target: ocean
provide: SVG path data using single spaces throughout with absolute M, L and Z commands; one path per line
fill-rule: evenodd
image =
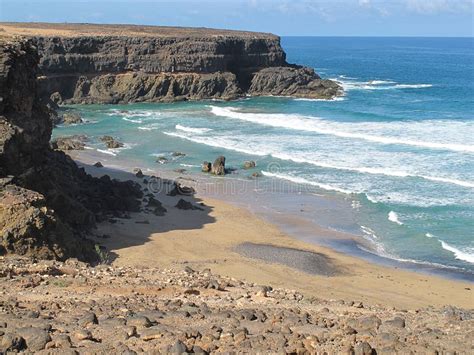
M 165 104 L 93 105 L 73 105 L 87 122 L 77 126 L 60 126 L 53 131 L 54 135 L 87 134 L 90 138 L 88 148 L 107 159 L 128 161 L 142 167 L 173 170 L 180 168 L 200 175 L 200 163 L 222 154 L 227 157 L 227 165 L 236 169 L 226 179 L 254 181 L 248 177 L 255 172 L 262 173 L 255 193 L 284 192 L 285 198 L 259 199 L 259 206 L 268 200 L 268 209 L 284 210 L 292 203 L 294 213 L 326 227 L 356 235 L 358 249 L 384 259 L 397 261 L 415 267 L 419 265 L 461 273 L 469 279 L 474 279 L 474 40 L 470 38 L 361 38 L 285 37 L 281 39 L 289 62 L 313 67 L 323 77 L 339 81 L 345 90 L 345 96 L 329 101 L 272 97 L 248 98 L 231 102 L 208 101 Z M 301 201 L 310 206 L 312 195 L 317 200 L 328 196 L 351 211 L 341 212 L 342 222 L 327 209 L 301 208 L 297 206 Z M 105 149 L 98 137 L 105 134 L 114 135 L 126 145 L 119 149 Z M 258 166 L 249 170 L 240 169 L 245 160 L 255 160 Z M 165 165 L 155 162 L 160 156 L 167 159 Z M 176 156 L 175 152 L 183 152 L 186 156 Z

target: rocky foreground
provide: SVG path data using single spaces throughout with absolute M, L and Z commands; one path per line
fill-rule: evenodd
M 178 270 L 146 268 L 142 269 L 104 265 L 94 267 L 70 258 L 66 262 L 39 261 L 23 258 L 1 258 L 0 267 L 0 348 L 3 352 L 18 351 L 45 353 L 130 353 L 141 352 L 164 353 L 210 353 L 214 352 L 263 353 L 309 353 L 384 354 L 401 353 L 439 354 L 470 353 L 474 350 L 474 312 L 448 307 L 441 309 L 398 310 L 362 304 L 356 300 L 349 302 L 331 300 L 307 299 L 297 292 L 256 285 L 216 275 L 209 270 L 196 271 L 186 264 L 178 266 Z

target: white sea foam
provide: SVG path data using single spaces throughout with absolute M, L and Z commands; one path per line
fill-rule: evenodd
M 138 129 L 143 130 L 149 131 L 154 130 L 158 129 L 156 128 L 158 127 L 145 126 L 142 126 L 138 127 Z
M 429 88 L 433 86 L 432 84 L 400 84 L 394 81 L 390 80 L 378 80 L 360 81 L 352 80 L 347 77 L 340 76 L 337 78 L 332 78 L 332 80 L 336 81 L 346 90 L 376 90 L 411 89 L 416 89 Z M 340 80 L 345 79 L 347 80 Z
M 474 264 L 474 253 L 470 253 L 465 251 L 460 250 L 441 240 L 439 240 L 441 244 L 442 248 L 453 253 L 456 259 L 465 261 Z
M 366 82 L 371 85 L 377 85 L 392 84 L 396 84 L 396 82 L 395 81 L 387 80 L 373 80 Z
M 256 155 L 263 156 L 268 155 L 267 153 L 250 149 L 244 148 L 233 142 L 229 138 L 231 137 L 219 137 L 215 136 L 211 137 L 200 137 L 190 136 L 185 134 L 181 134 L 173 132 L 162 132 L 166 135 L 188 140 L 197 143 L 229 150 L 232 150 L 251 155 Z
M 123 116 L 122 119 L 129 122 L 136 123 L 141 123 L 144 122 L 140 119 L 132 119 L 126 116 Z
M 100 149 L 97 149 L 97 151 L 102 153 L 114 156 L 118 155 L 112 151 Z
M 407 172 L 394 170 L 383 168 L 357 167 L 340 166 L 298 157 L 283 153 L 271 153 L 272 157 L 283 160 L 287 160 L 299 163 L 305 163 L 321 167 L 330 169 L 352 171 L 369 174 L 390 176 L 395 177 L 402 177 L 400 178 L 409 177 L 420 178 L 432 181 L 453 184 L 464 187 L 474 187 L 474 182 L 461 180 L 456 179 L 413 174 Z
M 185 132 L 201 134 L 211 131 L 213 130 L 209 128 L 198 128 L 185 126 L 177 124 L 175 127 L 178 130 L 184 131 Z
M 306 98 L 293 98 L 294 101 L 301 101 L 318 102 L 332 102 L 339 101 L 343 101 L 346 99 L 342 96 L 336 96 L 336 97 L 329 99 L 324 99 Z
M 447 150 L 463 152 L 474 152 L 474 145 L 457 144 L 453 143 L 425 142 L 420 140 L 403 139 L 387 136 L 379 136 L 356 132 L 343 131 L 332 127 L 326 122 L 317 117 L 294 115 L 279 114 L 259 113 L 252 113 L 240 112 L 233 108 L 211 106 L 211 111 L 214 115 L 218 116 L 231 118 L 268 126 L 284 128 L 293 130 L 314 132 L 319 134 L 335 136 L 345 138 L 358 139 L 377 143 L 386 144 L 405 145 L 424 148 Z
M 361 229 L 364 233 L 366 235 L 370 237 L 372 238 L 370 239 L 378 239 L 378 238 L 374 231 L 372 230 L 368 227 L 361 225 Z
M 449 251 L 454 254 L 454 257 L 459 260 L 465 261 L 470 263 L 474 263 L 474 248 L 470 248 L 471 250 L 470 252 L 464 251 L 466 250 L 461 250 L 449 244 L 430 233 L 426 233 L 425 236 L 429 238 L 437 239 L 440 243 L 443 249 Z
M 393 211 L 390 211 L 388 215 L 388 220 L 395 223 L 399 225 L 403 225 L 404 224 L 400 221 L 397 213 Z
M 272 177 L 289 181 L 299 184 L 304 184 L 313 186 L 318 187 L 322 189 L 330 191 L 334 191 L 346 194 L 351 194 L 354 192 L 344 189 L 338 187 L 326 184 L 308 180 L 303 178 L 284 174 L 278 174 L 265 171 L 261 171 L 264 176 Z
M 429 88 L 433 86 L 432 84 L 398 84 L 393 87 L 400 89 L 407 89 L 411 88 L 415 89 L 420 88 Z

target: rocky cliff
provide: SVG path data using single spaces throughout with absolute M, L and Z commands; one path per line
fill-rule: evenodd
M 30 40 L 10 40 L 0 39 L 0 236 L 0 254 L 13 253 L 50 258 L 63 259 L 73 256 L 86 260 L 93 260 L 95 256 L 92 243 L 83 238 L 86 231 L 93 226 L 96 221 L 105 218 L 111 214 L 129 210 L 138 210 L 141 191 L 131 183 L 123 183 L 105 178 L 99 179 L 92 178 L 81 169 L 64 153 L 50 149 L 49 144 L 52 129 L 49 109 L 42 102 L 39 97 L 36 78 L 39 58 L 36 48 Z
M 236 31 L 138 26 L 43 24 L 12 24 L 4 23 L 0 25 L 6 33 L 30 37 L 38 49 L 40 56 L 40 92 L 43 97 L 52 97 L 58 103 L 118 103 L 148 101 L 198 100 L 214 98 L 228 100 L 247 95 L 279 95 L 315 98 L 331 98 L 341 93 L 342 88 L 330 80 L 322 80 L 313 70 L 288 64 L 278 36 L 270 34 Z

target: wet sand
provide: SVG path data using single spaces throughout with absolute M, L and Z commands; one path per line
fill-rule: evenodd
M 249 211 L 218 200 L 200 196 L 182 198 L 195 204 L 204 203 L 204 210 L 181 210 L 174 207 L 181 196 L 173 197 L 160 193 L 157 197 L 168 211 L 163 217 L 142 213 L 133 214 L 130 219 L 122 219 L 115 223 L 100 224 L 96 234 L 111 236 L 107 238 L 97 238 L 99 242 L 112 252 L 115 265 L 130 265 L 154 267 L 167 267 L 179 265 L 189 265 L 198 269 L 210 268 L 212 272 L 253 282 L 258 284 L 297 290 L 310 297 L 356 301 L 408 309 L 415 309 L 421 307 L 451 305 L 467 308 L 474 308 L 474 288 L 472 283 L 446 279 L 378 265 L 319 246 L 291 238 L 274 225 L 256 217 Z M 142 181 L 128 172 L 88 166 L 86 170 L 95 175 L 108 174 L 116 178 Z M 316 235 L 344 238 L 341 233 L 320 227 L 312 231 Z

